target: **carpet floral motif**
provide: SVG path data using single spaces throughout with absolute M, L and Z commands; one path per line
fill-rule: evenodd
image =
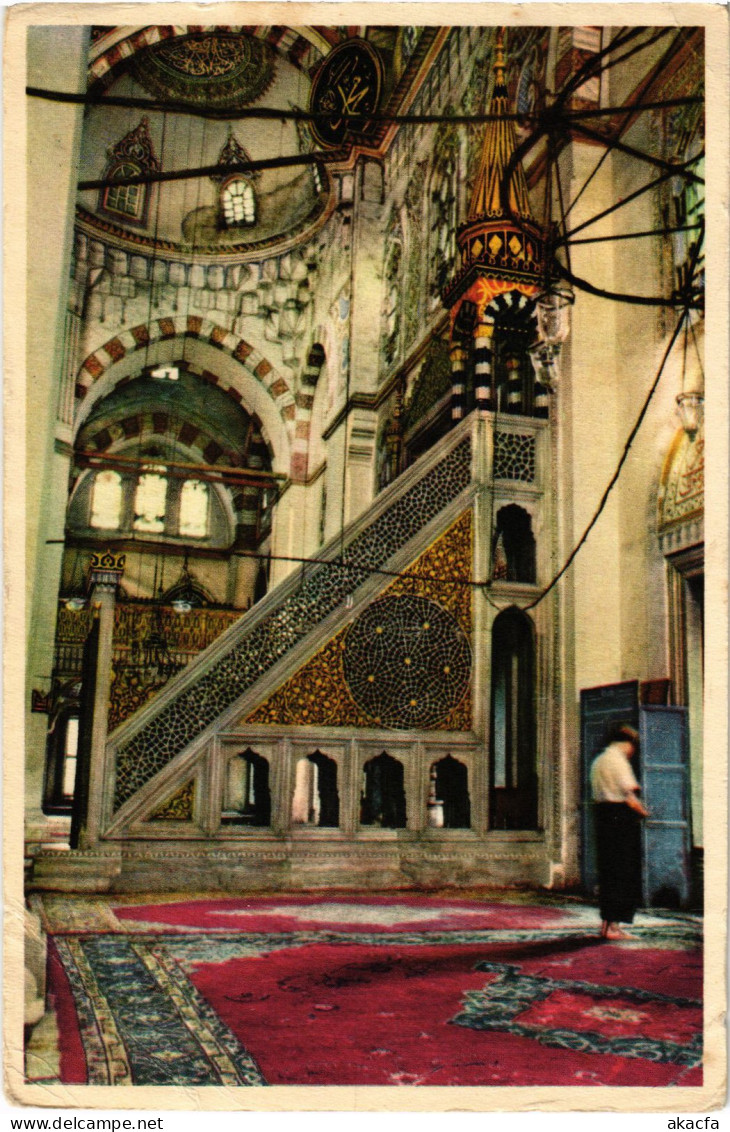
M 134 940 L 115 934 L 111 936 L 99 935 L 55 940 L 73 994 L 86 1061 L 89 1084 L 115 1085 L 132 1084 L 161 1085 L 265 1085 L 258 1066 L 187 979 L 174 958 L 153 942 Z
M 453 1020 L 454 1024 L 477 1030 L 501 1031 L 520 1037 L 531 1037 L 544 1045 L 600 1054 L 609 1054 L 696 1067 L 702 1063 L 702 1033 L 676 1020 L 678 1013 L 693 1011 L 695 1028 L 702 1002 L 636 989 L 522 975 L 518 967 L 506 964 L 482 962 L 476 968 L 497 976 L 481 990 L 466 995 L 463 1009 Z M 625 1009 L 611 1012 L 597 1010 L 588 1004 L 605 999 L 644 1005 L 657 1016 L 653 1030 L 674 1036 L 674 1030 L 686 1030 L 682 1043 L 671 1037 L 648 1037 L 645 1024 L 641 1036 L 636 1034 L 637 1022 L 648 1019 L 646 1014 Z M 583 999 L 583 1014 L 605 1022 L 622 1022 L 620 1033 L 586 1029 L 569 1022 L 581 1014 L 580 1005 L 576 1011 L 575 998 Z M 530 1016 L 536 1004 L 546 1005 L 556 997 L 559 1001 L 550 1009 L 536 1012 L 538 1017 Z M 560 999 L 560 991 L 569 993 L 572 1000 L 570 1004 Z
M 136 915 L 140 923 L 119 923 L 119 929 L 54 934 L 49 990 L 57 1005 L 66 1046 L 62 1061 L 62 1080 L 107 1085 L 425 1084 L 464 1085 L 566 1084 L 661 1085 L 700 1083 L 702 1060 L 702 1006 L 691 994 L 699 984 L 697 925 L 688 920 L 640 926 L 635 944 L 608 947 L 582 931 L 575 917 L 547 909 L 523 909 L 525 927 L 509 927 L 519 909 L 493 905 L 471 906 L 504 927 L 437 927 L 437 901 L 431 910 L 406 903 L 300 902 L 264 898 L 250 902 L 250 930 L 230 918 L 242 915 L 236 900 L 169 905 L 170 924 L 151 927 L 166 905 L 117 908 L 118 916 Z M 257 931 L 256 917 L 278 914 L 291 927 Z M 224 917 L 225 930 L 196 927 L 211 918 Z M 448 914 L 462 916 L 470 908 L 457 902 Z M 340 910 L 345 920 L 337 930 L 326 925 L 336 920 Z M 505 949 L 516 961 L 504 963 Z

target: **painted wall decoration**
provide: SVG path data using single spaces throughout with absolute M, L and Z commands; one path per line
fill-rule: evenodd
M 535 435 L 506 432 L 496 433 L 494 451 L 494 478 L 521 481 L 529 483 L 534 482 L 536 473 L 535 454 Z
M 404 252 L 405 238 L 399 209 L 394 209 L 389 218 L 385 242 L 384 293 L 381 315 L 381 336 L 382 376 L 385 376 L 389 368 L 400 356 L 400 345 L 402 318 L 402 301 L 401 292 L 406 265 Z
M 702 516 L 704 511 L 704 436 L 701 428 L 692 440 L 683 429 L 678 431 L 667 458 L 662 476 L 658 501 L 658 524 L 660 531 L 673 524 Z
M 200 609 L 181 614 L 170 608 L 121 602 L 116 606 L 111 684 L 108 722 L 110 731 L 118 726 L 145 703 L 177 672 L 242 615 L 240 611 Z M 154 632 L 165 642 L 166 652 L 165 662 L 157 665 L 157 673 L 151 672 L 152 664 L 145 664 L 145 656 L 149 651 L 148 643 Z
M 133 64 L 136 79 L 154 96 L 163 99 L 181 99 L 222 111 L 250 105 L 264 94 L 274 78 L 274 53 L 266 43 L 245 35 L 217 31 L 161 43 L 137 55 Z
M 463 514 L 406 572 L 419 577 L 398 577 L 355 623 L 341 630 L 292 677 L 242 722 L 267 724 L 471 730 L 471 703 L 469 684 L 471 661 L 470 645 L 472 608 L 470 588 L 444 580 L 470 576 L 472 556 L 472 520 L 470 511 Z M 367 680 L 375 671 L 366 670 L 380 621 L 387 631 L 387 646 L 375 680 Z M 410 640 L 416 646 L 408 650 L 405 643 Z
M 506 53 L 508 61 L 507 76 L 507 85 L 510 98 L 516 113 L 527 115 L 543 109 L 545 100 L 545 75 L 549 41 L 549 33 L 545 28 L 513 27 L 508 29 L 506 44 Z

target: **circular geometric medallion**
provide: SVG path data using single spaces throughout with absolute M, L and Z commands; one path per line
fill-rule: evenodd
M 381 726 L 406 729 L 430 727 L 442 720 L 462 699 L 468 687 L 471 669 L 471 650 L 465 635 L 455 618 L 448 612 L 433 602 L 421 597 L 405 594 L 387 596 L 368 607 L 353 624 L 345 639 L 343 657 L 344 673 L 351 695 L 361 710 Z
M 156 98 L 189 102 L 219 113 L 230 113 L 254 102 L 266 92 L 275 75 L 273 52 L 266 43 L 245 34 L 214 31 L 165 41 L 149 48 L 134 58 L 133 67 L 137 80 Z

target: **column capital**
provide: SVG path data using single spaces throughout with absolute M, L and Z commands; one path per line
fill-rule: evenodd
M 92 552 L 89 569 L 88 584 L 89 591 L 98 587 L 115 589 L 121 581 L 126 561 L 126 553 L 116 553 L 108 550 L 101 552 Z

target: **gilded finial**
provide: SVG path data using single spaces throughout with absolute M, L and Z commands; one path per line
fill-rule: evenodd
M 500 27 L 497 31 L 495 45 L 495 57 L 493 66 L 495 78 L 495 85 L 504 87 L 505 81 L 504 33 L 504 28 Z

